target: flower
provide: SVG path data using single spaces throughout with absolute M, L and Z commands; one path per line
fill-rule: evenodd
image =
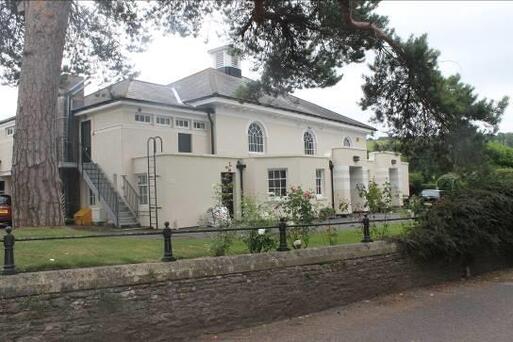
M 56 259 L 50 258 L 49 261 L 54 262 L 55 260 Z
M 264 235 L 266 233 L 266 229 L 260 228 L 262 229 L 258 229 L 258 235 Z
M 296 249 L 297 249 L 301 248 L 302 242 L 299 238 L 297 241 L 296 239 L 293 243 L 293 247 Z

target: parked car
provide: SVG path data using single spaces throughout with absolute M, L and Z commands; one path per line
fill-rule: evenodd
M 420 195 L 425 205 L 432 205 L 432 203 L 439 201 L 443 196 L 443 190 L 433 189 L 423 189 Z
M 11 200 L 11 196 L 3 194 L 1 195 L 0 196 L 0 226 L 12 225 L 12 219 Z

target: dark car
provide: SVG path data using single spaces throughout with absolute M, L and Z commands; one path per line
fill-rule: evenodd
M 443 196 L 443 192 L 442 190 L 434 189 L 426 189 L 422 191 L 420 195 L 426 205 L 432 205 L 432 203 L 439 201 Z
M 0 225 L 4 226 L 7 225 L 12 225 L 12 218 L 11 201 L 11 197 L 12 196 L 4 194 L 0 195 Z

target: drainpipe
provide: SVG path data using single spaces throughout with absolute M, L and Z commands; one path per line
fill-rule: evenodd
M 240 160 L 238 160 L 236 166 L 236 167 L 239 171 L 240 177 L 240 183 L 241 199 L 241 203 L 243 200 L 244 196 L 243 177 L 243 171 L 246 167 L 246 165 Z M 242 213 L 243 208 L 241 204 L 241 217 L 243 213 L 243 211 Z
M 331 187 L 331 199 L 332 209 L 336 210 L 335 209 L 334 190 L 333 172 L 334 166 L 333 162 L 330 159 L 329 164 L 330 171 Z
M 212 112 L 213 111 L 209 110 L 207 112 L 208 119 L 210 123 L 210 128 L 211 146 L 211 154 L 214 155 L 215 153 L 215 130 L 214 123 L 212 117 Z

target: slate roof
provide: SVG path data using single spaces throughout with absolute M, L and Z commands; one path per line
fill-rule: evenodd
M 162 85 L 130 79 L 124 80 L 97 91 L 85 97 L 84 108 L 93 106 L 105 102 L 110 102 L 117 99 L 128 99 L 152 102 L 195 109 L 190 103 L 196 100 L 212 97 L 219 96 L 237 100 L 236 93 L 239 86 L 252 81 L 248 78 L 231 76 L 215 69 L 208 68 L 167 85 Z M 265 95 L 259 99 L 258 104 L 284 110 L 359 127 L 375 131 L 373 127 L 289 94 L 276 97 Z M 179 96 L 179 100 L 174 94 L 173 87 Z
M 84 107 L 86 107 L 105 102 L 117 99 L 129 99 L 146 101 L 159 103 L 169 105 L 184 106 L 178 102 L 171 88 L 166 86 L 137 80 L 126 79 L 99 90 L 85 97 L 84 102 Z
M 236 91 L 242 85 L 252 81 L 249 78 L 232 76 L 212 68 L 208 68 L 177 81 L 169 84 L 168 86 L 175 88 L 183 102 L 191 102 L 196 99 L 211 97 L 216 95 L 236 99 Z M 287 110 L 320 118 L 360 127 L 372 130 L 375 130 L 375 128 L 353 119 L 347 117 L 305 100 L 299 98 L 289 94 L 276 97 L 266 95 L 260 98 L 258 102 L 259 104 Z

